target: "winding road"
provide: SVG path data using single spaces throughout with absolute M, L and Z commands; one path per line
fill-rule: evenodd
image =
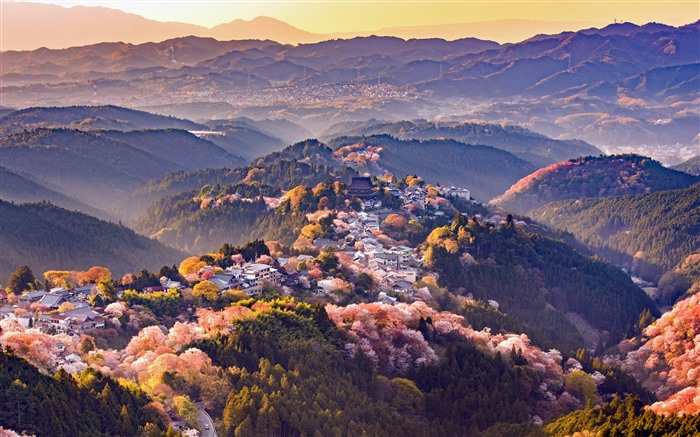
M 204 408 L 204 405 L 200 402 L 193 404 L 197 407 L 199 414 L 199 420 L 202 434 L 200 435 L 203 437 L 219 437 L 215 429 L 213 421 L 209 415 Z

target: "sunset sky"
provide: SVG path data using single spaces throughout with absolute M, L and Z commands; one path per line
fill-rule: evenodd
M 327 33 L 361 31 L 403 26 L 414 26 L 512 19 L 540 20 L 565 22 L 578 21 L 609 23 L 615 20 L 642 24 L 653 21 L 674 25 L 688 24 L 699 19 L 700 11 L 697 0 L 683 1 L 646 1 L 642 0 L 616 1 L 591 0 L 507 1 L 496 0 L 392 1 L 356 0 L 264 1 L 207 0 L 203 1 L 141 0 L 106 1 L 98 0 L 66 1 L 54 0 L 41 2 L 70 6 L 80 5 L 91 6 L 104 6 L 138 14 L 148 18 L 163 21 L 175 21 L 202 25 L 210 27 L 239 18 L 248 19 L 263 15 L 277 18 L 304 30 L 316 33 Z

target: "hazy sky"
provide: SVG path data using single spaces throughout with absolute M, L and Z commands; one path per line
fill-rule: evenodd
M 220 0 L 193 1 L 189 0 L 124 0 L 112 1 L 94 0 L 68 1 L 54 0 L 40 2 L 72 6 L 77 5 L 104 6 L 138 14 L 158 21 L 176 21 L 203 25 L 209 27 L 239 18 L 248 19 L 263 15 L 280 19 L 304 30 L 317 33 L 325 33 L 373 30 L 389 27 L 475 22 L 508 19 L 519 19 L 557 21 L 585 21 L 609 23 L 615 20 L 629 21 L 641 24 L 654 21 L 672 25 L 688 24 L 700 19 L 700 7 L 697 0 L 640 1 L 566 0 L 531 1 L 495 0 L 391 1 L 362 0 L 256 1 Z

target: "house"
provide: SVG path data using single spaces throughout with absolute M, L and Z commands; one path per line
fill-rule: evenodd
M 208 279 L 211 282 L 218 286 L 222 292 L 231 289 L 243 288 L 245 281 L 239 280 L 240 272 L 238 275 L 230 274 L 218 274 Z
M 410 259 L 412 252 L 412 248 L 405 246 L 396 246 L 389 249 L 385 250 L 386 253 L 396 255 L 398 258 L 398 265 L 407 265 Z
M 143 288 L 142 292 L 146 293 L 163 292 L 167 290 L 161 285 L 159 286 L 150 286 Z
M 253 263 L 245 266 L 241 277 L 250 282 L 252 286 L 260 286 L 262 281 L 279 282 L 279 275 L 277 269 L 274 268 L 266 264 Z
M 45 295 L 47 294 L 46 290 L 36 290 L 38 291 L 33 291 L 22 294 L 18 299 L 22 302 L 30 302 L 30 303 L 38 301 Z
M 82 358 L 78 355 L 74 353 L 70 353 L 66 354 L 65 352 L 59 356 L 58 361 L 57 361 L 59 365 L 70 364 L 81 363 L 83 362 Z
M 395 292 L 400 293 L 406 293 L 410 292 L 412 285 L 412 283 L 402 279 L 398 279 L 400 280 L 393 281 L 392 288 Z
M 96 284 L 88 284 L 86 285 L 78 286 L 73 289 L 73 294 L 76 298 L 81 299 L 86 299 L 96 291 Z
M 441 187 L 439 192 L 442 196 L 447 197 L 452 196 L 450 197 L 455 197 L 467 200 L 471 199 L 470 198 L 470 191 L 463 188 L 459 188 L 452 186 L 448 188 L 445 187 Z
M 91 306 L 85 306 L 58 314 L 42 314 L 38 316 L 35 326 L 45 333 L 52 329 L 57 332 L 77 336 L 83 333 L 91 330 L 104 328 L 106 321 L 104 317 Z
M 176 281 L 172 281 L 172 280 L 164 276 L 159 280 L 164 289 L 167 290 L 174 288 L 179 290 L 183 288 L 183 287 L 180 282 Z
M 378 296 L 377 302 L 391 305 L 395 304 L 397 300 L 397 298 L 388 295 L 384 292 L 380 292 Z
M 70 325 L 69 317 L 58 314 L 40 314 L 37 319 L 36 323 L 36 327 L 40 329 L 43 332 L 47 332 L 53 330 L 58 333 L 67 333 Z
M 49 293 L 44 295 L 38 302 L 39 304 L 47 307 L 52 310 L 59 308 L 60 305 L 68 301 L 69 293 L 61 290 L 62 291 L 53 291 Z
M 337 246 L 337 242 L 326 238 L 317 238 L 317 239 L 313 241 L 313 245 L 319 249 L 323 249 L 327 247 L 336 248 Z

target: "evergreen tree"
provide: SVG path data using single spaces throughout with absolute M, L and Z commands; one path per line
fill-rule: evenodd
M 244 420 L 236 429 L 234 435 L 236 437 L 255 437 L 255 434 L 250 416 L 246 416 Z
M 20 294 L 25 290 L 30 289 L 30 284 L 34 284 L 36 280 L 30 267 L 26 265 L 24 265 L 17 268 L 10 276 L 8 281 L 8 285 L 6 289 L 7 293 Z

